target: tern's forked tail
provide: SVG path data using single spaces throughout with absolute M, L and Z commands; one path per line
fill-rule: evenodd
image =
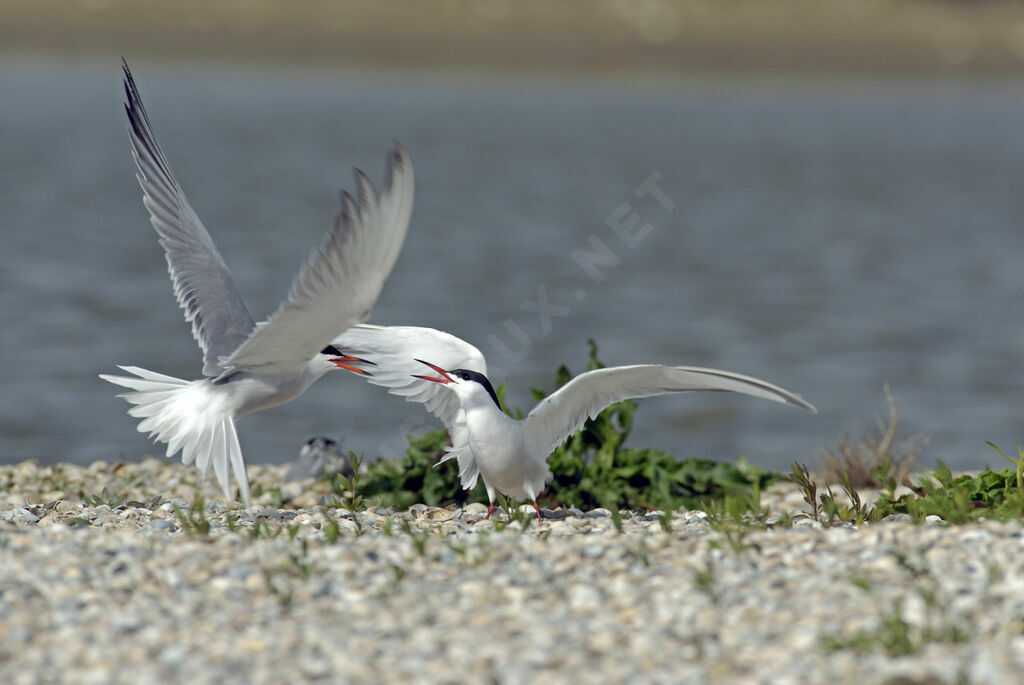
M 204 480 L 212 467 L 226 498 L 233 499 L 229 473 L 230 469 L 239 485 L 241 499 L 246 507 L 250 506 L 250 494 L 245 466 L 233 418 L 222 410 L 213 386 L 207 380 L 187 381 L 132 366 L 119 366 L 124 371 L 132 374 L 136 377 L 100 374 L 100 378 L 133 391 L 118 395 L 135 406 L 128 411 L 130 415 L 141 419 L 137 430 L 168 444 L 166 457 L 173 457 L 180 449 L 185 466 L 195 462 Z

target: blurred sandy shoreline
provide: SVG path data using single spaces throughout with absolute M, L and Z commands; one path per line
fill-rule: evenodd
M 266 0 L 159 3 L 103 0 L 13 2 L 0 0 L 0 53 L 38 53 L 71 56 L 104 54 L 175 58 L 314 63 L 360 67 L 594 72 L 608 73 L 867 76 L 871 77 L 1002 78 L 1024 75 L 1024 4 L 1007 0 L 765 0 L 470 0 L 377 2 L 373 0 L 272 2 Z

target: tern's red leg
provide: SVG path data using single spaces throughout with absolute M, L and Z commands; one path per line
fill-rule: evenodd
M 542 519 L 540 510 L 536 501 L 537 500 L 533 500 L 532 503 L 535 509 L 537 517 L 538 522 L 542 522 Z
M 484 520 L 488 520 L 491 516 L 495 508 L 495 505 L 492 501 Z

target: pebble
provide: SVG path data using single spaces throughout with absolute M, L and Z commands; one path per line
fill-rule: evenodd
M 724 530 L 705 512 L 620 512 L 620 534 L 609 510 L 544 509 L 541 523 L 525 508 L 527 526 L 499 514 L 484 522 L 486 504 L 442 507 L 415 505 L 407 511 L 375 507 L 357 513 L 293 503 L 318 501 L 330 488 L 312 481 L 283 508 L 264 502 L 248 511 L 222 501 L 213 487 L 200 486 L 208 505 L 193 513 L 195 473 L 169 461 L 146 460 L 139 464 L 39 467 L 31 462 L 0 467 L 0 603 L 0 682 L 120 682 L 128 672 L 133 682 L 530 682 L 835 682 L 1006 683 L 1024 673 L 1024 580 L 1024 528 L 1017 522 L 953 526 L 936 517 L 919 526 L 895 516 L 878 525 L 828 527 L 806 516 L 798 492 L 776 484 L 761 501 L 780 517 L 799 514 L 791 526 Z M 285 467 L 252 466 L 252 480 L 267 489 L 279 483 Z M 897 655 L 891 637 L 894 623 L 904 628 L 911 653 Z M 81 495 L 97 496 L 107 487 L 108 503 L 86 506 Z M 43 496 L 57 492 L 46 475 L 60 476 L 59 500 Z M 208 535 L 192 531 L 196 519 L 210 523 Z

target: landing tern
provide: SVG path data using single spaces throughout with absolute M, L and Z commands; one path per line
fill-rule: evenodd
M 647 364 L 604 368 L 581 373 L 538 404 L 522 421 L 504 414 L 486 372 L 486 360 L 476 347 L 450 334 L 430 328 L 357 325 L 331 343 L 376 364 L 368 382 L 388 388 L 388 392 L 425 405 L 448 429 L 452 444 L 438 464 L 453 459 L 457 460 L 462 488 L 469 490 L 482 477 L 490 503 L 487 518 L 493 514 L 495 493 L 531 500 L 540 521 L 540 512 L 536 499 L 552 475 L 546 460 L 559 444 L 608 406 L 622 400 L 691 391 L 731 391 L 795 406 L 817 414 L 816 408 L 797 394 L 760 379 L 718 369 Z M 332 361 L 340 366 L 346 363 L 343 357 Z M 423 374 L 428 369 L 436 375 Z
M 183 193 L 156 139 L 127 62 L 123 65 L 129 135 L 145 205 L 165 253 L 174 292 L 203 354 L 202 379 L 187 381 L 133 366 L 118 367 L 134 376 L 100 375 L 102 379 L 131 390 L 119 395 L 133 405 L 128 414 L 141 419 L 137 429 L 167 444 L 167 458 L 181 451 L 184 465 L 195 463 L 205 479 L 212 468 L 226 498 L 233 499 L 229 469 L 237 482 L 242 502 L 250 507 L 250 490 L 236 427 L 236 421 L 249 413 L 275 406 L 297 397 L 325 373 L 340 368 L 367 375 L 357 358 L 330 344 L 331 339 L 368 316 L 398 255 L 404 240 L 412 210 L 414 178 L 411 162 L 404 148 L 396 141 L 387 156 L 384 185 L 379 195 L 363 172 L 354 169 L 357 197 L 341 192 L 341 207 L 321 244 L 301 266 L 284 301 L 266 321 L 255 323 L 239 294 L 223 258 Z

